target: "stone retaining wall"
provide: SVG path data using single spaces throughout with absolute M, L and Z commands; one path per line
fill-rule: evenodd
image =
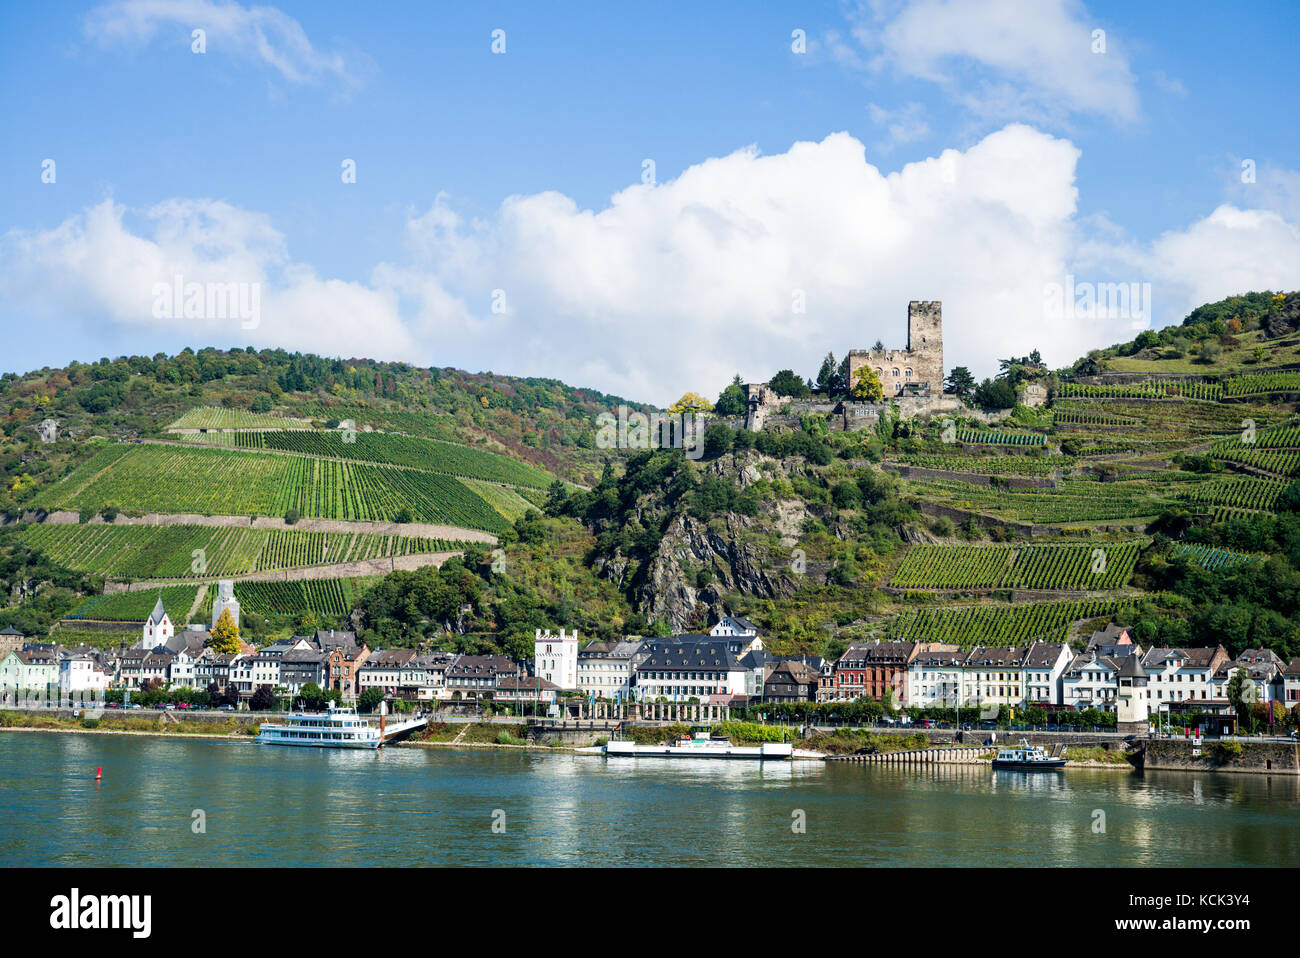
M 1144 768 L 1156 770 L 1178 770 L 1290 775 L 1300 775 L 1300 744 L 1287 742 L 1256 741 L 1241 741 L 1242 753 L 1238 756 L 1225 756 L 1217 750 L 1218 740 L 1204 739 L 1199 747 L 1200 755 L 1192 754 L 1197 747 L 1188 739 L 1156 739 L 1145 741 Z

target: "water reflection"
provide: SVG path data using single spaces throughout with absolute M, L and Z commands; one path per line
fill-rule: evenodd
M 394 748 L 380 752 L 264 748 L 245 743 L 0 733 L 0 864 L 320 864 L 893 865 L 1283 865 L 1300 863 L 1300 824 L 1295 813 L 1300 780 L 1287 777 L 1070 770 L 1049 774 L 991 770 L 987 765 L 901 767 L 829 763 L 604 758 L 507 750 L 465 751 Z M 207 834 L 191 833 L 191 812 L 198 807 L 207 813 Z M 796 809 L 806 822 L 806 832 L 791 831 Z M 504 813 L 505 831 L 491 827 L 497 809 Z M 104 765 L 103 785 L 93 783 L 97 765 Z

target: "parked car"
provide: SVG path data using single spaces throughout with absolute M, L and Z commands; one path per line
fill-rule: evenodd
M 181 703 L 176 703 L 176 708 L 182 710 L 187 710 L 191 708 L 190 704 L 183 702 L 179 702 Z
M 161 710 L 172 711 L 176 709 L 175 704 L 167 703 L 160 706 Z
M 117 702 L 110 702 L 105 706 L 108 708 L 115 709 L 121 707 L 121 704 Z
M 856 750 L 855 754 L 860 755 L 865 755 L 876 754 L 880 751 L 877 747 L 869 746 Z
M 228 703 L 225 703 L 218 706 L 218 709 L 222 711 L 234 711 L 234 706 Z
M 138 703 L 130 703 L 124 706 L 124 707 L 129 709 L 133 709 L 137 710 L 142 708 L 142 705 Z

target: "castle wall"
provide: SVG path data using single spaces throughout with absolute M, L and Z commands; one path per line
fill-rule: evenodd
M 942 332 L 941 301 L 910 301 L 908 308 L 908 343 L 906 349 L 862 350 L 850 350 L 848 360 L 851 381 L 862 366 L 870 366 L 876 370 L 887 398 L 899 394 L 905 385 L 928 383 L 932 395 L 937 396 L 942 393 L 943 382 Z

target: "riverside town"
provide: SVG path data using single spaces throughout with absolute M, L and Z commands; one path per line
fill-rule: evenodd
M 313 0 L 73 0 L 7 6 L 0 18 L 0 174 L 0 863 L 13 942 L 49 937 L 57 955 L 126 941 L 192 948 L 197 914 L 225 905 L 234 940 L 275 948 L 302 941 L 360 955 L 405 944 L 391 929 L 433 909 L 492 933 L 496 946 L 535 949 L 550 901 L 512 894 L 511 869 L 562 869 L 565 888 L 633 914 L 681 908 L 674 869 L 818 870 L 807 875 L 744 875 L 742 884 L 822 897 L 825 883 L 916 888 L 919 909 L 977 914 L 982 929 L 914 919 L 907 946 L 940 954 L 984 937 L 1019 950 L 1183 948 L 1187 932 L 1226 952 L 1287 934 L 1284 868 L 1300 867 L 1300 147 L 1300 4 L 1258 0 L 1246 11 L 1207 0 L 896 0 L 640 5 Z M 743 923 L 752 901 L 708 902 Z M 848 943 L 863 923 L 819 919 Z

